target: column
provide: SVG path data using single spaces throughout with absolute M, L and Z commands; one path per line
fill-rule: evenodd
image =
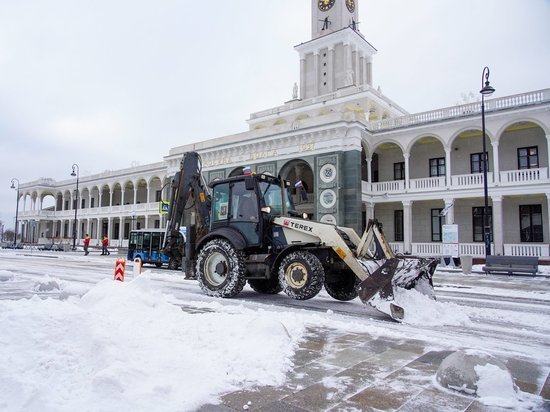
M 446 213 L 445 216 L 445 223 L 448 224 L 454 224 L 455 219 L 454 218 L 454 199 L 444 199 Z
M 138 188 L 136 183 L 134 182 L 133 181 L 134 192 L 134 196 L 133 203 L 134 205 L 137 204 L 137 190 Z
M 112 223 L 113 219 L 112 217 L 108 217 L 108 221 L 107 232 L 106 232 L 108 237 L 111 238 L 112 238 Z
M 369 185 L 369 190 L 373 191 L 372 190 L 372 156 L 368 155 L 370 156 L 366 156 L 367 168 L 367 177 Z
M 352 80 L 350 83 L 349 74 L 351 70 L 352 72 L 352 57 L 351 48 L 350 44 L 344 44 L 344 77 L 345 81 L 343 86 L 350 86 L 353 82 Z
M 402 201 L 403 207 L 404 232 L 404 253 L 408 253 L 408 254 L 412 253 L 412 232 L 413 228 L 412 221 L 412 207 L 413 201 Z
M 118 236 L 120 244 L 118 245 L 122 246 L 122 243 L 124 231 L 124 216 L 121 215 L 119 218 L 119 223 L 120 221 L 119 228 L 119 236 Z
M 300 54 L 300 99 L 305 99 L 306 97 L 306 63 L 305 56 Z
M 359 50 L 355 50 L 354 52 L 355 58 L 355 77 L 354 75 L 355 84 L 356 86 L 360 85 L 360 54 Z
M 319 79 L 320 75 L 319 64 L 320 57 L 319 55 L 319 51 L 315 51 L 314 54 L 314 85 L 313 83 L 314 96 L 318 96 L 319 94 Z
M 410 186 L 410 169 L 409 171 L 410 166 L 409 165 L 410 153 L 403 153 L 404 160 L 405 164 L 405 191 L 409 191 L 408 190 Z
M 372 71 L 372 56 L 368 56 L 366 60 L 366 81 L 368 85 L 372 87 L 373 82 Z
M 451 148 L 445 148 L 445 156 L 446 158 L 445 163 L 446 169 L 446 188 L 450 190 L 452 177 L 451 172 Z
M 499 153 L 498 147 L 499 143 L 496 141 L 491 141 L 491 143 L 493 154 L 493 183 L 497 184 L 497 186 L 500 182 L 500 172 L 499 161 L 499 157 L 498 153 Z M 489 167 L 489 171 L 491 170 Z
M 332 93 L 335 89 L 335 82 L 334 75 L 335 77 L 334 62 L 334 47 L 331 46 L 328 50 L 329 55 L 328 56 L 328 66 L 327 70 L 328 76 L 328 91 Z
M 366 72 L 365 59 L 364 55 L 361 55 L 360 60 L 360 80 L 358 80 L 358 83 L 362 84 L 360 85 L 366 84 Z
M 503 228 L 503 213 L 502 196 L 491 196 L 492 204 L 492 223 L 493 245 L 493 249 L 492 253 L 496 255 L 504 255 Z
M 367 224 L 370 219 L 374 219 L 374 212 L 375 204 L 372 202 L 365 202 L 366 212 L 366 223 L 367 221 Z
M 113 190 L 109 189 L 109 197 L 110 195 L 109 203 L 109 207 L 112 207 L 113 205 Z

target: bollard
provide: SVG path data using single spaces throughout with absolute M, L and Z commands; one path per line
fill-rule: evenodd
M 114 280 L 123 282 L 124 281 L 124 277 L 126 264 L 126 260 L 123 258 L 118 258 L 116 261 L 114 276 Z
M 134 277 L 142 273 L 142 260 L 138 257 L 136 257 L 133 262 L 134 262 L 133 267 L 133 273 Z

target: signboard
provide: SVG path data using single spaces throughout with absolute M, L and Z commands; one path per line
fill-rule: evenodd
M 161 200 L 159 203 L 159 214 L 168 214 L 170 203 Z
M 442 225 L 442 238 L 443 242 L 442 247 L 442 255 L 444 256 L 459 257 L 458 227 L 458 225 L 454 224 L 450 224 L 448 225 Z

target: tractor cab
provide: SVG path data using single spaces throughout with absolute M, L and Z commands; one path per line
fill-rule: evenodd
M 251 174 L 233 177 L 223 180 L 219 180 L 209 183 L 212 190 L 212 208 L 210 226 L 210 233 L 229 228 L 236 229 L 243 237 L 245 241 L 245 247 L 262 247 L 264 236 L 272 216 L 295 215 L 294 207 L 287 191 L 291 184 L 287 182 L 266 174 Z

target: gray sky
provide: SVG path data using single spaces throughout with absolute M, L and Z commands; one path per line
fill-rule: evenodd
M 250 113 L 282 104 L 291 98 L 293 84 L 299 80 L 299 60 L 293 46 L 311 39 L 309 0 L 252 1 L 128 0 L 0 0 L 0 146 L 2 157 L 0 172 L 0 220 L 13 229 L 16 196 L 9 183 L 14 176 L 23 183 L 47 176 L 60 181 L 69 179 L 73 162 L 80 166 L 80 176 L 161 161 L 171 147 L 245 131 Z M 550 0 L 359 0 L 360 31 L 378 51 L 373 64 L 374 85 L 412 114 L 462 103 L 462 95 L 472 93 L 478 98 L 483 67 L 489 65 L 496 98 L 550 87 Z

